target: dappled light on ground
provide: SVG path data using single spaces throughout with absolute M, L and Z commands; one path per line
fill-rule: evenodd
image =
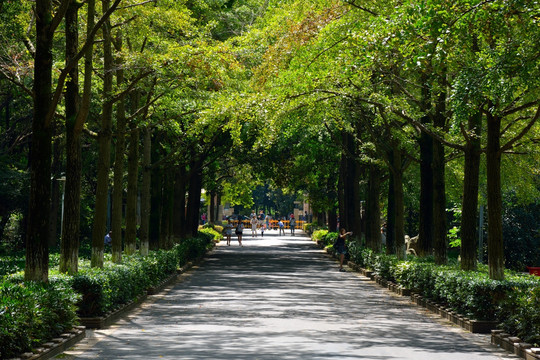
M 103 338 L 89 350 L 78 355 L 78 359 L 246 359 L 444 359 L 498 359 L 501 358 L 468 340 L 469 334 L 431 320 L 416 308 L 390 294 L 354 273 L 337 271 L 337 264 L 330 260 L 305 237 L 277 236 L 271 233 L 262 238 L 245 237 L 241 248 L 233 237 L 233 245 L 227 247 L 223 241 L 207 261 L 162 296 L 138 313 L 123 321 L 117 328 L 103 331 Z

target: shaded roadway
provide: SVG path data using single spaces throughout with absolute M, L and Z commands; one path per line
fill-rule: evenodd
M 448 359 L 487 360 L 512 358 L 488 344 L 487 337 L 471 334 L 435 319 L 403 298 L 398 297 L 372 283 L 366 278 L 351 272 L 337 272 L 337 262 L 330 259 L 305 236 L 277 236 L 277 230 L 266 233 L 264 238 L 252 238 L 246 230 L 242 248 L 234 238 L 230 247 L 221 242 L 204 263 L 182 276 L 181 280 L 163 293 L 152 297 L 139 310 L 109 329 L 89 331 L 89 337 L 62 357 L 73 359 L 255 359 Z

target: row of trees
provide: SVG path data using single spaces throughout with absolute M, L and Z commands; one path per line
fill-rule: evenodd
M 1 29 L 2 43 L 1 65 L 2 109 L 6 112 L 2 131 L 11 135 L 3 144 L 2 174 L 11 179 L 24 178 L 25 166 L 29 171 L 29 193 L 22 185 L 15 194 L 25 200 L 15 201 L 7 186 L 3 192 L 2 222 L 7 224 L 11 214 L 22 211 L 25 216 L 26 260 L 25 279 L 47 281 L 49 243 L 55 243 L 61 192 L 66 193 L 63 202 L 60 272 L 77 273 L 81 231 L 81 208 L 89 211 L 92 242 L 92 266 L 103 267 L 104 236 L 106 232 L 109 195 L 112 200 L 113 261 L 121 262 L 122 253 L 135 253 L 138 232 L 141 253 L 146 254 L 148 250 L 166 247 L 197 232 L 202 187 L 219 190 L 221 182 L 234 174 L 235 167 L 230 155 L 233 150 L 233 132 L 237 135 L 235 148 L 242 152 L 242 143 L 254 136 L 248 132 L 242 133 L 243 124 L 230 121 L 232 94 L 239 90 L 237 79 L 243 76 L 240 65 L 221 40 L 231 36 L 262 10 L 257 6 L 237 10 L 215 4 L 170 1 L 90 0 L 84 2 L 40 0 L 34 2 L 0 2 Z M 140 198 L 140 221 L 136 216 Z M 236 24 L 227 24 L 230 19 L 236 19 Z M 221 108 L 211 105 L 220 102 Z
M 503 279 L 504 262 L 502 228 L 502 190 L 518 192 L 523 202 L 537 199 L 537 157 L 538 119 L 540 115 L 538 6 L 533 1 L 409 1 L 369 3 L 349 1 L 313 1 L 309 5 L 293 2 L 288 14 L 276 12 L 264 29 L 269 47 L 255 73 L 254 89 L 274 100 L 274 110 L 269 117 L 286 137 L 275 140 L 277 145 L 290 149 L 290 141 L 301 144 L 303 149 L 296 154 L 292 148 L 288 172 L 304 177 L 307 168 L 311 169 L 306 185 L 314 203 L 334 214 L 338 203 L 341 225 L 361 234 L 361 200 L 365 200 L 366 245 L 376 250 L 380 248 L 381 204 L 386 204 L 388 251 L 402 257 L 404 253 L 404 230 L 406 210 L 417 206 L 420 256 L 433 254 L 438 264 L 447 262 L 447 207 L 451 202 L 461 204 L 461 267 L 465 270 L 475 270 L 477 262 L 477 211 L 482 188 L 488 211 L 488 245 L 490 278 Z M 387 184 L 387 200 L 381 201 L 382 184 Z M 250 32 L 251 37 L 261 36 L 261 32 Z
M 15 210 L 26 214 L 27 279 L 47 280 L 48 248 L 60 194 L 58 179 L 65 175 L 65 213 L 62 231 L 61 271 L 76 272 L 82 213 L 89 214 L 92 239 L 92 266 L 102 266 L 108 195 L 112 187 L 113 260 L 121 262 L 123 227 L 126 253 L 134 252 L 137 233 L 137 195 L 141 197 L 140 248 L 144 254 L 148 248 L 165 247 L 196 232 L 201 188 L 222 201 L 250 205 L 253 186 L 271 178 L 274 187 L 308 193 L 315 212 L 328 214 L 329 226 L 336 226 L 338 212 L 341 225 L 365 236 L 367 247 L 380 250 L 380 218 L 387 216 L 387 251 L 403 257 L 406 214 L 418 213 L 420 255 L 434 254 L 438 264 L 447 262 L 447 205 L 461 203 L 462 269 L 476 269 L 476 232 L 478 200 L 487 200 L 490 276 L 502 280 L 504 267 L 501 190 L 513 190 L 523 202 L 536 198 L 537 140 L 537 121 L 540 116 L 538 62 L 539 45 L 538 8 L 532 0 L 359 2 L 354 0 L 286 0 L 178 1 L 88 0 L 84 2 L 39 0 L 34 3 L 6 1 L 0 3 L 0 37 L 13 40 L 1 49 L 0 105 L 4 111 L 2 173 L 10 184 L 26 178 L 24 168 L 29 165 L 29 208 L 25 210 L 25 186 L 0 188 L 7 205 L 0 206 L 3 224 Z

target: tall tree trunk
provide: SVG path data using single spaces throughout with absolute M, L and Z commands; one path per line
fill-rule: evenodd
M 149 232 L 150 214 L 151 192 L 151 130 L 149 126 L 145 126 L 143 133 L 143 152 L 142 175 L 141 200 L 141 214 L 140 237 L 140 251 L 142 256 L 147 256 L 149 251 Z
M 364 168 L 359 162 L 355 160 L 354 163 L 354 171 L 352 184 L 353 188 L 353 204 L 352 225 L 349 230 L 353 232 L 353 237 L 360 241 L 362 240 L 362 235 L 363 231 L 362 226 L 362 221 L 363 211 L 361 202 L 362 196 L 361 190 L 360 183 L 363 177 Z
M 36 0 L 35 4 L 36 26 L 36 49 L 34 65 L 34 82 L 33 86 L 34 100 L 32 131 L 32 142 L 30 154 L 30 190 L 28 216 L 28 224 L 26 240 L 26 253 L 25 280 L 48 281 L 48 242 L 51 180 L 51 140 L 52 136 L 51 123 L 47 117 L 51 104 L 52 70 L 52 48 L 54 32 L 52 28 L 52 0 Z
M 161 220 L 163 208 L 161 205 L 162 201 L 163 182 L 162 171 L 156 168 L 157 169 L 153 169 L 152 174 L 150 196 L 150 225 L 149 234 L 150 250 L 158 250 L 160 246 L 159 240 L 161 232 Z
M 53 143 L 52 174 L 51 197 L 50 223 L 49 226 L 50 231 L 49 234 L 49 247 L 53 247 L 57 244 L 58 234 L 58 223 L 61 216 L 62 189 L 64 185 L 61 180 L 62 166 L 62 156 L 61 141 L 60 137 L 56 137 Z M 53 128 L 57 127 L 56 120 Z M 57 131 L 53 130 L 53 134 Z
M 502 206 L 501 183 L 501 174 L 500 165 L 501 161 L 500 140 L 501 118 L 488 113 L 487 118 L 487 152 L 486 156 L 487 162 L 487 178 L 488 222 L 488 252 L 489 274 L 490 278 L 494 280 L 504 280 L 504 254 L 502 230 Z
M 433 241 L 434 247 L 435 263 L 441 265 L 447 263 L 448 257 L 447 249 L 448 249 L 446 213 L 446 199 L 445 176 L 445 149 L 443 144 L 434 138 L 433 143 L 433 185 L 434 189 L 433 222 Z M 446 103 L 447 97 L 445 91 L 441 91 L 438 95 L 435 110 L 435 114 L 433 122 L 435 127 L 441 131 L 444 131 L 446 123 Z M 446 81 L 445 74 L 446 70 L 444 69 L 443 74 L 440 78 L 442 84 L 446 86 Z
M 125 134 L 126 132 L 126 100 L 123 94 L 119 99 L 116 109 L 116 140 L 113 182 L 112 203 L 112 218 L 111 222 L 112 236 L 112 261 L 115 263 L 121 263 L 122 259 L 122 243 L 123 233 L 122 229 L 124 184 L 124 158 L 126 146 Z M 119 88 L 123 87 L 124 79 L 123 58 L 119 57 L 117 60 L 116 81 Z M 116 41 L 116 46 L 121 49 L 122 47 L 122 34 L 119 30 Z
M 433 214 L 434 240 L 433 238 L 434 247 L 435 263 L 440 265 L 447 263 L 447 249 L 448 245 L 447 238 L 446 211 L 445 178 L 444 180 L 445 170 L 444 147 L 442 143 L 434 140 L 433 172 L 434 176 L 434 199 Z
M 161 189 L 162 187 L 161 201 L 159 205 L 161 209 L 160 211 L 161 215 L 159 219 L 159 249 L 167 249 L 167 240 L 169 228 L 169 202 L 167 201 L 172 195 L 169 190 L 170 188 L 170 180 L 169 171 L 163 170 L 161 174 Z
M 160 223 L 160 232 L 159 245 L 161 249 L 168 249 L 169 238 L 171 235 L 169 232 L 169 224 L 171 217 L 171 213 L 173 209 L 171 208 L 169 199 L 172 198 L 174 193 L 171 185 L 172 181 L 170 171 L 164 170 L 163 177 L 163 192 L 161 206 L 162 207 Z
M 340 203 L 340 228 L 344 228 L 348 231 L 354 231 L 356 218 L 355 214 L 359 207 L 358 185 L 357 178 L 359 175 L 357 172 L 357 165 L 355 159 L 351 157 L 355 155 L 355 144 L 353 135 L 349 133 L 343 132 L 342 136 L 343 146 L 346 150 L 342 157 L 342 163 L 340 167 L 340 176 L 343 187 L 342 199 L 343 204 Z M 361 234 L 354 234 L 359 236 Z
M 176 242 L 179 242 L 185 235 L 185 207 L 186 179 L 185 168 L 182 166 L 178 166 L 175 173 L 174 184 L 174 205 L 173 216 L 173 234 Z
M 426 256 L 431 254 L 433 250 L 433 170 L 432 166 L 433 158 L 433 141 L 432 137 L 423 131 L 419 138 L 420 158 L 420 195 L 419 218 L 419 231 L 418 244 L 419 256 Z M 429 121 L 422 121 L 423 124 Z M 427 116 L 422 119 L 427 119 Z
M 209 210 L 209 214 L 208 220 L 210 224 L 214 225 L 216 220 L 216 195 L 217 197 L 216 191 L 212 190 L 210 193 L 209 198 L 210 196 Z
M 477 232 L 476 230 L 478 215 L 479 170 L 480 164 L 482 114 L 479 112 L 469 117 L 468 124 L 468 129 L 471 134 L 471 138 L 465 147 L 464 181 L 463 188 L 462 208 L 461 229 L 461 246 L 460 253 L 462 270 L 477 270 Z
M 203 178 L 201 164 L 202 166 L 202 160 L 193 160 L 190 165 L 190 173 L 188 191 L 187 214 L 187 231 L 189 236 L 196 237 L 198 233 L 198 229 L 200 213 L 200 202 Z
M 162 205 L 163 183 L 163 170 L 158 166 L 153 166 L 151 170 L 152 173 L 151 178 L 151 189 L 149 229 L 149 246 L 151 250 L 158 250 L 160 246 L 161 222 L 163 206 Z M 151 151 L 152 163 L 156 163 L 159 158 L 158 146 L 154 146 Z
M 97 176 L 97 185 L 93 227 L 92 236 L 92 248 L 91 267 L 103 267 L 104 237 L 107 230 L 107 212 L 109 172 L 111 157 L 112 115 L 112 92 L 114 64 L 112 52 L 111 35 L 111 28 L 110 21 L 108 20 L 103 23 L 103 45 L 104 67 L 103 95 L 104 99 L 102 112 L 101 127 L 98 136 L 99 153 L 98 157 Z M 110 8 L 110 0 L 102 0 L 102 6 L 104 13 Z
M 335 207 L 331 207 L 328 211 L 328 227 L 330 230 L 331 231 L 336 231 L 337 227 L 337 212 Z
M 394 187 L 394 183 L 393 172 L 389 168 L 389 179 L 388 186 L 387 203 L 388 201 L 386 228 L 386 254 L 395 254 L 396 250 L 395 241 L 395 208 Z M 393 155 L 390 156 L 393 158 Z
M 138 189 L 138 169 L 139 165 L 138 163 L 139 155 L 138 157 L 139 137 L 139 130 L 135 125 L 131 130 L 130 135 L 130 139 L 128 159 L 128 187 L 127 198 L 126 221 L 125 248 L 125 253 L 130 256 L 136 252 L 137 222 L 137 211 Z
M 380 222 L 381 212 L 379 199 L 381 190 L 381 173 L 380 169 L 377 165 L 371 164 L 369 170 L 368 191 L 366 205 L 366 227 L 366 243 L 367 247 L 378 253 L 381 249 L 381 234 L 380 230 L 381 226 Z
M 80 132 L 77 128 L 77 119 L 80 108 L 78 72 L 78 68 L 76 64 L 69 73 L 66 83 L 65 99 L 66 115 L 66 176 L 64 206 L 64 217 L 62 233 L 61 249 L 59 271 L 63 273 L 75 274 L 78 270 L 78 258 L 80 231 L 80 201 L 82 158 Z M 72 2 L 67 10 L 65 18 L 66 30 L 66 64 L 78 54 L 78 4 Z
M 432 163 L 433 165 L 433 140 L 431 136 L 422 132 L 418 141 L 420 150 L 420 197 L 419 220 L 419 235 L 418 239 L 419 255 L 422 256 L 430 255 L 433 251 L 434 241 L 433 205 L 434 205 L 434 182 Z M 420 119 L 423 124 L 427 125 L 431 123 L 432 119 L 428 114 L 431 108 L 432 88 L 430 75 L 427 69 L 420 74 L 420 79 L 422 84 L 421 91 L 421 108 L 425 115 Z
M 343 152 L 341 155 L 339 168 L 338 187 L 338 200 L 339 224 L 340 228 L 344 226 L 344 221 L 346 222 L 346 219 L 344 220 L 344 215 L 346 212 L 345 207 L 346 209 L 345 182 L 347 170 L 347 161 L 346 156 Z M 317 220 L 319 225 L 324 225 L 324 224 Z
M 401 163 L 402 163 L 401 156 L 401 150 L 398 144 L 393 144 L 393 171 L 394 193 L 393 191 L 395 206 L 394 212 L 395 214 L 395 248 L 398 259 L 404 259 L 405 252 L 404 233 L 404 226 L 405 220 L 403 186 L 403 173 Z

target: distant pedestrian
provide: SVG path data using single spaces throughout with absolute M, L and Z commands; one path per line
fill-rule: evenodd
M 294 215 L 291 215 L 290 224 L 291 235 L 293 236 L 295 235 L 295 231 L 296 221 Z
M 284 224 L 281 218 L 278 223 L 279 231 L 279 235 L 283 234 L 282 233 L 282 231 L 284 236 L 285 234 L 284 228 Z
M 242 244 L 242 238 L 244 226 L 241 220 L 239 219 L 238 223 L 235 230 L 235 234 L 237 235 L 239 244 L 240 246 L 244 246 Z
M 343 228 L 341 228 L 339 235 L 334 247 L 335 247 L 336 254 L 338 254 L 340 258 L 340 264 L 339 271 L 345 271 L 343 268 L 343 264 L 345 255 L 347 251 L 346 250 L 346 242 L 347 236 L 354 234 L 352 232 L 348 232 Z
M 264 223 L 260 225 L 261 237 L 265 236 L 264 235 L 264 233 L 266 226 Z
M 266 227 L 266 229 L 270 229 L 270 215 L 267 214 L 265 217 Z
M 250 219 L 252 234 L 252 236 L 257 237 L 257 227 L 258 221 L 256 217 L 257 216 L 252 215 L 251 219 Z
M 111 246 L 112 244 L 112 231 L 110 231 L 105 235 L 104 240 L 104 245 L 107 246 Z
M 225 226 L 225 232 L 227 244 L 229 247 L 230 245 L 232 234 L 232 230 L 233 226 L 230 221 L 231 220 L 227 220 L 227 222 Z

